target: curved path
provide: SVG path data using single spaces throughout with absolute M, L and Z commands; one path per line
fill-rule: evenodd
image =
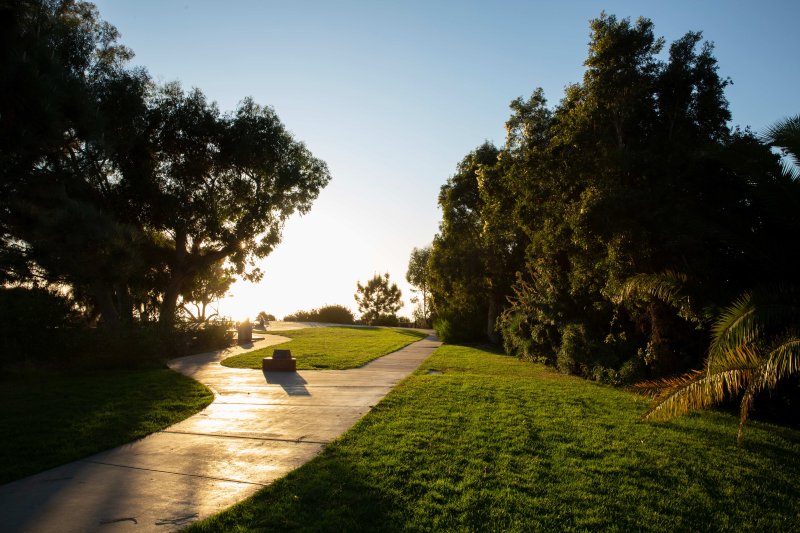
M 248 346 L 170 360 L 170 367 L 211 387 L 216 399 L 205 410 L 177 424 L 137 441 L 0 487 L 0 530 L 5 531 L 45 532 L 130 531 L 171 531 L 225 509 L 316 456 L 325 444 L 345 432 L 440 345 L 433 335 L 356 369 L 286 373 L 269 373 L 220 366 L 220 359 L 282 342 L 287 338 L 271 335 Z

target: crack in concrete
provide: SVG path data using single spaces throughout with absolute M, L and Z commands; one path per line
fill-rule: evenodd
M 121 518 L 104 520 L 99 521 L 99 525 L 104 525 L 123 522 L 130 521 L 131 521 L 135 524 L 139 524 L 135 517 L 123 517 L 125 518 Z
M 159 433 L 179 434 L 186 435 L 228 438 L 237 439 L 259 440 L 266 441 L 272 441 L 298 443 L 317 444 L 327 445 L 330 441 L 304 440 L 306 435 L 293 439 L 289 438 L 269 437 L 248 436 L 231 434 L 211 433 L 203 433 L 182 431 L 170 430 L 163 430 Z
M 132 470 L 146 471 L 169 474 L 190 477 L 201 478 L 213 480 L 261 486 L 267 486 L 267 483 L 263 483 L 219 477 L 164 470 L 141 467 L 99 461 L 85 460 L 83 462 L 107 466 L 131 469 Z
M 175 525 L 177 526 L 184 525 L 190 522 L 199 517 L 199 513 L 195 513 L 188 515 L 174 518 L 170 519 L 157 519 L 154 524 L 158 526 L 167 525 Z

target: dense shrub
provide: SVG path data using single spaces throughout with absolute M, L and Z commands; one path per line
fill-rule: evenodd
M 312 317 L 312 311 L 298 311 L 284 316 L 283 320 L 289 322 L 311 322 L 315 321 Z
M 467 342 L 476 342 L 483 341 L 485 337 L 483 332 L 485 328 L 485 324 L 474 315 L 469 316 L 452 314 L 442 311 L 433 322 L 433 327 L 438 337 L 444 342 L 450 343 Z
M 370 325 L 374 326 L 378 326 L 397 327 L 399 324 L 399 318 L 395 315 L 391 315 L 381 314 L 376 317 L 371 321 Z
M 56 357 L 73 344 L 71 331 L 81 325 L 80 320 L 71 303 L 66 297 L 43 289 L 34 288 L 30 289 L 18 287 L 14 288 L 0 289 L 0 349 L 3 363 Z
M 161 365 L 167 359 L 224 348 L 231 345 L 234 336 L 227 321 L 200 324 L 194 323 L 177 323 L 172 331 L 167 332 L 156 324 L 130 324 L 116 329 L 92 328 L 74 332 L 79 342 L 73 343 L 77 349 L 72 355 L 74 365 L 98 368 L 141 368 Z
M 340 324 L 354 324 L 355 319 L 353 313 L 347 308 L 341 305 L 328 305 L 308 311 L 298 311 L 292 314 L 286 315 L 284 321 L 307 322 L 318 322 Z
M 315 311 L 317 316 L 317 321 L 321 322 L 343 324 L 354 324 L 354 314 L 347 308 L 340 305 L 327 305 L 329 306 L 324 306 Z
M 116 328 L 91 328 L 80 317 L 67 297 L 42 289 L 12 288 L 0 290 L 0 364 L 5 367 L 27 364 L 70 367 L 111 368 L 139 368 L 160 365 L 169 358 L 217 349 L 231 345 L 232 335 L 227 322 L 199 324 L 193 323 L 177 323 L 172 330 L 167 331 L 155 324 L 126 324 Z

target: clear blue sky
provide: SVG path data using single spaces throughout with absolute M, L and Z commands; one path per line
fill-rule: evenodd
M 758 130 L 780 118 L 799 112 L 800 53 L 800 1 L 781 1 L 537 2 L 407 1 L 291 1 L 103 0 L 96 2 L 102 17 L 120 29 L 122 41 L 137 54 L 132 63 L 146 67 L 158 81 L 180 80 L 186 88 L 198 87 L 224 111 L 233 109 L 245 95 L 274 108 L 286 126 L 330 167 L 333 178 L 308 215 L 291 219 L 285 227 L 283 243 L 262 263 L 266 276 L 259 285 L 237 283 L 220 311 L 235 318 L 252 317 L 261 309 L 278 315 L 327 304 L 342 304 L 355 309 L 354 286 L 377 272 L 389 272 L 408 300 L 411 295 L 404 278 L 411 248 L 428 244 L 438 228 L 437 191 L 466 154 L 486 139 L 502 145 L 509 101 L 542 86 L 551 104 L 560 101 L 565 84 L 580 81 L 589 37 L 588 22 L 602 11 L 622 17 L 644 16 L 654 21 L 656 33 L 670 42 L 690 30 L 701 30 L 715 45 L 721 73 L 735 82 L 727 91 L 734 123 Z M 402 312 L 410 316 L 410 303 Z

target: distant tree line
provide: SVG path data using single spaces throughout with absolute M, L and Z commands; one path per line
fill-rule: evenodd
M 692 31 L 667 46 L 646 18 L 634 22 L 604 14 L 591 22 L 591 36 L 583 81 L 569 85 L 558 105 L 549 106 L 541 89 L 512 102 L 503 147 L 484 143 L 466 156 L 440 191 L 441 222 L 423 272 L 435 329 L 446 341 L 501 341 L 508 353 L 554 366 L 562 371 L 616 384 L 670 375 L 701 366 L 714 338 L 720 351 L 735 351 L 737 338 L 755 350 L 768 330 L 775 339 L 786 339 L 797 322 L 796 280 L 800 269 L 800 249 L 792 244 L 800 230 L 800 188 L 795 169 L 783 165 L 776 146 L 788 157 L 797 156 L 798 129 L 782 124 L 775 135 L 764 137 L 729 125 L 731 117 L 724 91 L 730 81 L 720 75 L 711 44 Z M 796 373 L 800 363 L 792 344 L 778 371 L 759 381 L 757 368 L 765 369 L 768 350 L 748 362 L 748 374 L 738 382 L 717 381 L 720 390 L 742 391 L 751 376 L 756 393 L 776 376 Z M 777 320 L 762 328 L 757 321 L 737 337 L 720 322 L 757 309 Z M 769 314 L 781 300 L 780 314 Z
M 3 287 L 40 288 L 67 298 L 84 321 L 113 329 L 130 324 L 157 324 L 168 332 L 181 317 L 201 323 L 213 315 L 208 304 L 225 292 L 235 276 L 254 281 L 262 276 L 254 261 L 269 254 L 279 242 L 284 221 L 295 212 L 305 213 L 330 178 L 326 165 L 291 136 L 272 109 L 244 98 L 234 111 L 223 113 L 196 88 L 185 92 L 178 83 L 157 84 L 144 69 L 127 67 L 133 52 L 118 43 L 117 29 L 101 20 L 92 3 L 65 0 L 21 0 L 0 5 L 0 212 L 0 283 Z

